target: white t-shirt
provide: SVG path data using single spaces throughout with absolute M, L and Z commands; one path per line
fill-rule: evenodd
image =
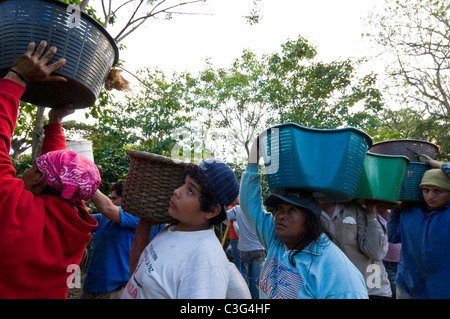
M 225 299 L 229 278 L 229 262 L 216 236 L 213 228 L 207 230 L 187 232 L 174 230 L 175 225 L 162 230 L 150 243 L 144 250 L 140 257 L 138 265 L 134 273 L 131 277 L 121 298 L 128 299 Z
M 239 236 L 237 248 L 241 251 L 248 251 L 263 250 L 265 249 L 260 243 L 254 231 L 248 223 L 239 205 L 238 205 L 227 211 L 227 215 L 228 219 L 237 221 L 239 228 Z
M 252 299 L 250 291 L 246 282 L 242 275 L 237 268 L 233 262 L 229 262 L 230 274 L 227 293 L 226 295 L 226 299 Z

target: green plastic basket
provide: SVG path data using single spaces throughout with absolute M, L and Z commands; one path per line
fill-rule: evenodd
M 355 198 L 370 200 L 379 200 L 389 202 L 397 202 L 399 199 L 401 190 L 406 167 L 409 163 L 409 159 L 405 156 L 385 155 L 372 153 L 368 152 L 365 157 L 362 171 L 357 189 L 355 193 Z

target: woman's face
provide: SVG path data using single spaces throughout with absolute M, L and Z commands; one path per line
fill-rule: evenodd
M 275 217 L 274 221 L 275 225 L 275 231 L 276 235 L 282 239 L 285 243 L 289 249 L 293 249 L 298 243 L 304 235 L 307 230 L 307 226 L 306 222 L 305 213 L 302 209 L 296 206 L 283 201 L 281 201 L 278 206 L 275 212 Z
M 433 210 L 445 205 L 449 202 L 450 202 L 450 192 L 437 187 L 424 185 L 423 187 L 422 185 L 422 193 L 425 200 L 431 210 Z

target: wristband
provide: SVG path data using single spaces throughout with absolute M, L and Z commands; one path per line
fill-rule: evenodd
M 29 82 L 28 81 L 23 75 L 16 71 L 12 69 L 9 69 L 9 72 L 12 72 L 16 74 L 22 81 L 26 83 L 27 86 Z

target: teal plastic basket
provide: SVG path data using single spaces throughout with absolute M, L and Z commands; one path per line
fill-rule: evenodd
M 403 180 L 403 182 L 399 198 L 400 201 L 407 202 L 422 202 L 424 201 L 420 184 L 423 176 L 427 170 L 431 169 L 431 166 L 426 163 L 418 162 L 411 162 L 406 168 Z
M 317 129 L 304 127 L 294 123 L 288 123 L 275 126 L 267 130 L 267 136 L 262 138 L 260 145 L 265 165 L 265 173 L 268 179 L 269 189 L 273 190 L 282 189 L 291 189 L 309 191 L 320 201 L 329 202 L 342 202 L 351 200 L 354 196 L 359 180 L 366 152 L 372 144 L 371 138 L 365 133 L 355 128 L 350 127 L 339 129 Z

